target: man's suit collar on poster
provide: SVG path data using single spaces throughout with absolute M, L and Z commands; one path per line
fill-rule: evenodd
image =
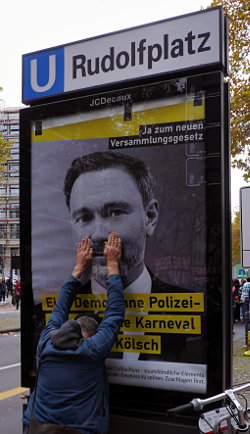
M 124 294 L 129 293 L 149 293 L 151 292 L 152 284 L 152 280 L 149 272 L 146 267 L 145 265 L 144 268 L 142 272 L 138 278 L 124 289 Z M 92 277 L 91 282 L 92 294 L 99 294 L 106 293 L 106 289 L 101 285 L 94 279 Z

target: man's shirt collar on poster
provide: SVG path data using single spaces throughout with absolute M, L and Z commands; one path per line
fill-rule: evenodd
M 131 293 L 151 293 L 152 285 L 152 280 L 150 275 L 145 265 L 144 268 L 142 272 L 138 278 L 124 289 L 124 294 Z M 91 283 L 92 293 L 95 294 L 101 294 L 105 293 L 106 295 L 106 289 L 101 285 L 93 278 L 91 278 Z

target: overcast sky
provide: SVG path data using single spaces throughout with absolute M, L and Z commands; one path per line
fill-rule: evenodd
M 0 54 L 0 87 L 4 88 L 0 95 L 0 107 L 21 106 L 21 82 L 22 78 L 21 65 L 21 59 L 24 54 L 110 32 L 200 10 L 207 7 L 211 2 L 207 0 L 87 0 L 45 0 L 38 2 L 31 0 L 14 0 L 1 2 L 0 11 L 1 15 L 0 28 L 1 35 Z M 233 209 L 238 203 L 239 187 L 244 186 L 241 176 L 233 171 L 232 204 Z

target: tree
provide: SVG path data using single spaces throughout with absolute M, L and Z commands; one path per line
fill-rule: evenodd
M 11 158 L 11 154 L 10 152 L 11 146 L 11 142 L 8 140 L 4 139 L 2 134 L 1 131 L 1 111 L 0 114 L 0 172 L 4 171 L 3 170 L 3 164 L 7 162 L 7 160 Z M 3 89 L 0 85 L 0 91 L 4 90 Z M 0 182 L 1 180 L 1 174 L 0 176 Z
M 234 212 L 232 222 L 232 264 L 233 266 L 240 263 L 241 262 L 240 253 L 240 212 L 239 210 Z
M 12 146 L 10 141 L 3 138 L 3 136 L 1 132 L 0 133 L 0 171 L 2 172 L 4 167 L 4 163 L 6 163 L 8 159 L 11 159 L 11 152 L 10 154 L 11 146 Z M 1 175 L 0 177 L 0 183 L 1 181 Z
M 228 80 L 230 84 L 230 99 L 231 121 L 231 144 L 232 166 L 243 170 L 243 177 L 246 181 L 250 180 L 250 3 L 246 0 L 213 0 L 210 7 L 222 5 L 225 14 L 228 18 L 229 24 L 229 65 L 230 71 Z

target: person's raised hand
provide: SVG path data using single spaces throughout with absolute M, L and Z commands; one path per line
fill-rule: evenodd
M 119 262 L 121 258 L 121 240 L 116 233 L 113 232 L 109 235 L 107 243 L 105 241 L 104 254 L 107 263 L 107 267 L 108 275 L 115 274 L 119 274 Z
M 78 246 L 76 258 L 76 263 L 74 268 L 72 272 L 72 274 L 75 278 L 80 279 L 81 275 L 85 272 L 90 265 L 91 265 L 93 256 L 93 250 L 91 246 L 91 242 L 90 238 L 85 237 L 82 241 Z

